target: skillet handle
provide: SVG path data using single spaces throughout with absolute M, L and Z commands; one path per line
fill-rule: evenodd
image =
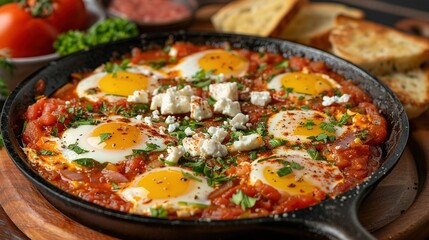
M 322 203 L 324 207 L 315 209 L 317 211 L 304 217 L 306 224 L 310 229 L 310 231 L 320 234 L 331 239 L 343 239 L 366 240 L 375 240 L 376 238 L 369 233 L 360 223 L 357 216 L 357 210 L 360 203 L 363 198 L 363 194 L 359 194 L 352 196 L 339 196 L 338 199 L 330 200 Z

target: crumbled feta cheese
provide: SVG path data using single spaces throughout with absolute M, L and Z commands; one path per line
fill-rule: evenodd
M 163 94 L 157 94 L 159 95 L 154 95 L 152 98 L 150 108 L 152 110 L 154 110 L 160 107 L 161 107 Z
M 187 137 L 182 140 L 182 144 L 186 152 L 188 152 L 191 156 L 196 157 L 194 156 L 199 156 L 200 148 L 200 144 L 201 146 L 203 139 L 204 141 L 204 135 L 202 134 L 196 134 L 191 137 Z
M 175 131 L 178 126 L 179 128 L 180 124 L 178 123 L 171 123 L 173 124 L 169 124 L 168 127 L 168 132 L 170 133 Z
M 224 128 L 220 127 L 209 126 L 208 132 L 211 136 L 211 138 L 220 142 L 222 142 L 228 134 L 228 133 Z
M 237 101 L 238 99 L 238 90 L 237 83 L 235 82 L 226 82 L 228 83 L 223 83 L 211 84 L 209 87 L 209 93 L 211 97 L 218 101 L 222 99 L 229 99 L 233 101 Z
M 237 115 L 232 118 L 229 122 L 232 128 L 236 129 L 240 129 L 243 130 L 247 129 L 245 125 L 249 120 L 249 116 L 247 115 L 241 114 L 243 113 L 238 113 Z
M 172 57 L 176 57 L 178 53 L 178 50 L 176 48 L 172 47 L 171 47 L 169 52 L 169 56 Z
M 341 97 L 335 96 L 330 97 L 326 96 L 323 97 L 323 100 L 322 105 L 325 106 L 329 106 L 333 104 L 334 103 L 345 103 L 349 101 L 350 99 L 350 95 L 348 94 L 343 94 Z
M 135 118 L 136 120 L 141 121 L 143 118 L 143 116 L 141 115 L 137 115 Z
M 159 133 L 161 134 L 165 134 L 165 132 L 167 129 L 165 127 L 161 126 L 159 128 Z
M 234 141 L 232 146 L 232 150 L 235 151 L 248 151 L 262 147 L 264 144 L 264 142 L 262 138 L 259 134 L 255 133 L 253 134 L 244 136 L 240 136 L 238 141 Z
M 214 139 L 206 139 L 206 136 L 203 134 L 198 134 L 191 137 L 187 137 L 182 140 L 182 143 L 185 150 L 187 152 L 192 156 L 199 156 L 204 158 L 213 157 L 222 157 L 228 154 L 227 148 L 218 141 Z
M 144 123 L 145 123 L 150 126 L 152 126 L 152 124 L 151 117 L 148 116 L 143 118 Z
M 271 97 L 269 92 L 267 91 L 260 92 L 252 91 L 250 94 L 251 99 L 251 103 L 254 105 L 261 106 L 265 106 L 269 103 L 271 102 Z
M 241 113 L 241 110 L 240 105 L 238 101 L 233 101 L 229 99 L 220 99 L 222 100 L 218 100 L 214 105 L 214 111 L 217 113 L 221 113 L 228 116 L 233 117 L 234 117 L 239 113 Z
M 158 95 L 160 93 L 161 87 L 156 88 L 152 93 L 152 96 Z
M 72 103 L 70 101 L 66 101 L 65 103 L 66 105 L 70 105 Z
M 211 118 L 213 115 L 212 111 L 208 102 L 199 97 L 195 96 L 191 96 L 191 103 L 190 107 L 191 115 L 190 113 L 191 118 L 195 119 L 199 121 L 203 120 L 204 119 Z
M 226 146 L 222 145 L 219 141 L 212 139 L 207 139 L 203 140 L 201 145 L 200 148 L 200 156 L 204 158 L 206 158 L 210 156 L 215 157 L 223 157 L 227 155 L 228 153 Z
M 158 115 L 160 114 L 158 110 L 154 110 L 152 113 L 152 118 L 157 119 L 159 119 L 160 116 Z
M 192 135 L 196 133 L 189 127 L 187 127 L 184 131 L 187 136 L 191 136 Z
M 177 163 L 182 156 L 184 155 L 185 151 L 184 147 L 182 146 L 169 146 L 167 149 L 168 156 L 164 159 L 169 163 Z
M 137 90 L 133 92 L 133 95 L 129 95 L 127 99 L 127 102 L 147 103 L 148 103 L 148 95 L 147 91 L 143 90 Z
M 171 115 L 170 115 L 166 118 L 165 123 L 168 124 L 172 124 L 176 121 L 176 117 Z
M 190 112 L 190 97 L 193 93 L 192 88 L 188 85 L 183 88 L 177 91 L 175 86 L 167 89 L 166 93 L 158 94 L 152 98 L 152 102 L 150 107 L 152 110 L 160 107 L 161 111 L 161 114 L 165 115 L 170 114 L 175 114 L 186 113 Z

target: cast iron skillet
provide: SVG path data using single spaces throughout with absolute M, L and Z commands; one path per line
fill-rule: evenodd
M 297 44 L 281 40 L 239 35 L 215 33 L 195 33 L 178 32 L 172 33 L 159 33 L 109 44 L 84 52 L 78 53 L 61 59 L 35 73 L 19 85 L 6 101 L 1 117 L 1 129 L 8 154 L 17 166 L 24 174 L 54 206 L 71 218 L 94 229 L 124 238 L 139 238 L 156 239 L 176 237 L 182 239 L 188 238 L 207 239 L 246 237 L 251 239 L 274 236 L 293 236 L 301 238 L 359 239 L 369 239 L 373 238 L 358 222 L 356 211 L 358 206 L 363 198 L 387 172 L 391 170 L 402 154 L 408 138 L 409 130 L 408 120 L 402 106 L 394 94 L 381 83 L 359 68 L 343 60 L 324 52 Z M 46 84 L 44 94 L 49 96 L 69 80 L 70 73 L 93 69 L 106 62 L 113 56 L 120 56 L 128 52 L 134 47 L 141 47 L 145 49 L 155 44 L 162 45 L 171 40 L 184 40 L 199 44 L 209 44 L 220 45 L 226 41 L 230 42 L 233 47 L 257 50 L 263 48 L 273 52 L 281 52 L 288 56 L 303 56 L 315 60 L 323 60 L 334 70 L 348 79 L 352 80 L 369 94 L 387 119 L 389 130 L 387 142 L 383 146 L 383 165 L 363 183 L 334 199 L 330 199 L 312 207 L 276 216 L 234 220 L 170 220 L 147 217 L 111 210 L 85 201 L 67 193 L 51 184 L 40 176 L 30 167 L 22 150 L 21 135 L 23 124 L 22 116 L 27 107 L 34 102 L 35 92 L 34 86 L 41 78 Z

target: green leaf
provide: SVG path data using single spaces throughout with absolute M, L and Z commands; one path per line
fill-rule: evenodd
M 324 157 L 320 155 L 320 153 L 316 150 L 318 149 L 313 148 L 309 148 L 308 147 L 307 152 L 313 160 L 324 160 Z
M 342 116 L 340 120 L 333 123 L 336 125 L 339 126 L 345 125 L 347 122 L 352 116 L 347 114 L 347 112 L 345 112 Z
M 192 179 L 199 182 L 202 182 L 203 180 L 189 173 L 185 172 L 182 170 L 182 175 L 187 178 Z
M 52 156 L 59 154 L 55 152 L 49 150 L 41 149 L 39 152 L 39 154 L 43 155 L 47 155 Z
M 108 139 L 112 137 L 112 134 L 110 133 L 102 133 L 98 136 L 100 137 L 100 142 L 97 144 L 100 144 L 104 142 Z
M 213 97 L 209 96 L 207 99 L 208 104 L 212 106 L 216 103 L 216 101 Z
M 150 213 L 152 217 L 155 217 L 164 218 L 168 217 L 168 213 L 162 206 L 158 208 L 150 208 Z
M 366 130 L 362 130 L 364 131 L 361 131 L 355 134 L 355 136 L 361 140 L 363 140 L 363 141 L 367 139 L 368 133 L 368 131 Z
M 331 133 L 336 132 L 335 125 L 333 123 L 321 122 L 319 126 L 320 126 L 321 129 Z
M 288 175 L 292 173 L 292 169 L 290 165 L 286 166 L 282 168 L 281 168 L 277 171 L 277 175 L 280 177 L 282 177 Z
M 206 208 L 210 205 L 203 204 L 201 203 L 187 202 L 183 201 L 179 201 L 178 204 L 178 205 L 183 206 L 193 206 L 199 208 Z
M 230 199 L 230 201 L 237 205 L 239 205 L 241 206 L 243 210 L 250 208 L 252 208 L 255 204 L 257 200 L 257 198 L 250 197 L 243 192 L 242 190 L 238 190 Z
M 255 160 L 257 157 L 257 152 L 255 151 L 250 151 L 249 154 L 249 156 L 251 160 Z
M 73 161 L 73 162 L 79 165 L 86 167 L 97 167 L 97 168 L 103 165 L 99 162 L 91 158 L 82 158 L 74 160 Z
M 288 142 L 286 140 L 278 139 L 273 139 L 275 138 L 269 140 L 269 144 L 274 148 L 275 148 L 279 146 L 284 145 Z
M 292 161 L 291 165 L 292 169 L 300 170 L 305 168 L 304 167 L 297 163 L 293 161 Z
M 274 68 L 277 69 L 281 68 L 285 68 L 289 67 L 289 62 L 286 60 L 281 61 L 280 63 L 276 64 Z
M 68 145 L 67 148 L 68 149 L 73 151 L 78 154 L 81 154 L 89 152 L 88 150 L 83 149 L 79 147 L 77 141 L 76 143 Z
M 305 127 L 309 130 L 312 130 L 313 128 L 313 126 L 317 125 L 312 121 L 314 120 L 307 120 L 307 122 L 305 123 L 301 123 L 301 125 L 300 123 L 301 127 Z

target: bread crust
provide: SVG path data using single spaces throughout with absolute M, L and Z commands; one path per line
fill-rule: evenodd
M 398 72 L 390 73 L 385 75 L 377 76 L 381 81 L 385 83 L 388 87 L 393 90 L 404 106 L 407 112 L 408 118 L 415 118 L 421 114 L 429 108 L 429 66 L 415 69 L 405 72 Z
M 343 14 L 357 18 L 364 18 L 364 12 L 358 9 L 348 7 L 342 4 L 334 3 L 307 3 L 301 8 L 299 12 L 291 21 L 287 27 L 283 28 L 280 37 L 286 39 L 326 50 L 330 48 L 329 37 L 330 32 L 335 26 L 336 18 L 339 14 Z
M 332 45 L 333 53 L 354 63 L 359 65 L 375 75 L 381 75 L 398 71 L 407 71 L 418 67 L 429 58 L 429 40 L 415 36 L 409 35 L 388 27 L 365 20 L 356 19 L 341 15 L 337 17 L 337 27 L 334 28 L 329 36 L 329 40 Z
M 230 32 L 266 36 L 278 36 L 280 33 L 282 28 L 289 23 L 292 18 L 296 15 L 301 7 L 305 4 L 306 0 L 269 0 L 268 2 L 265 0 L 241 0 L 237 1 L 234 1 L 221 8 L 216 14 L 212 16 L 211 20 L 216 30 L 223 32 Z M 272 11 L 264 11 L 269 8 Z

